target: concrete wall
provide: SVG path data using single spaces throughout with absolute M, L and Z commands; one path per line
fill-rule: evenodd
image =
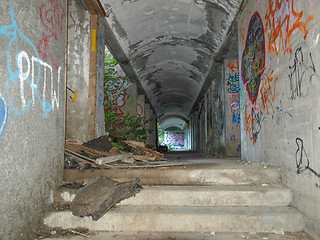
M 216 67 L 216 72 L 215 76 L 212 80 L 212 83 L 207 92 L 203 100 L 199 105 L 198 110 L 192 114 L 192 119 L 195 125 L 195 131 L 194 135 L 197 142 L 192 144 L 194 148 L 196 143 L 196 149 L 197 151 L 211 155 L 220 156 L 226 156 L 226 127 L 225 104 L 225 87 L 224 68 L 222 64 L 221 64 Z
M 2 78 L 0 82 L 0 147 L 1 157 L 0 180 L 0 239 L 4 240 L 21 239 L 32 239 L 31 234 L 37 228 L 42 216 L 45 206 L 49 204 L 50 192 L 62 179 L 64 139 L 64 112 L 65 92 L 64 88 L 65 70 L 65 38 L 66 6 L 65 1 L 31 1 L 3 1 L 0 7 L 1 14 L 0 19 L 0 74 Z M 48 22 L 50 16 L 52 21 Z
M 240 157 L 241 147 L 240 121 L 239 93 L 239 65 L 237 59 L 224 59 L 225 87 L 225 102 L 226 134 L 226 156 Z
M 83 142 L 87 141 L 88 129 L 88 116 L 89 112 L 88 107 L 89 81 L 89 65 L 90 55 L 89 51 L 90 43 L 90 15 L 79 0 L 70 0 L 69 3 L 68 30 L 68 63 L 67 82 L 67 86 L 78 94 L 76 101 L 72 102 L 70 98 L 74 94 L 68 90 L 67 103 L 67 113 L 66 136 L 67 139 L 77 139 Z
M 320 27 L 319 23 L 320 9 L 315 1 L 274 1 L 270 0 L 262 1 L 249 0 L 239 19 L 239 47 L 240 81 L 241 87 L 240 98 L 242 149 L 242 158 L 251 162 L 264 161 L 269 162 L 282 168 L 284 182 L 294 191 L 293 205 L 306 214 L 307 229 L 316 239 L 320 239 L 320 202 L 319 119 L 320 51 L 319 45 Z

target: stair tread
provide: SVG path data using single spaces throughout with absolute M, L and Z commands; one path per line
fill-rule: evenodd
M 119 240 L 150 240 L 148 239 L 165 240 L 173 239 L 180 240 L 189 240 L 200 239 L 204 240 L 208 239 L 213 240 L 217 239 L 221 240 L 223 239 L 227 240 L 234 239 L 244 239 L 259 240 L 263 239 L 274 240 L 288 240 L 297 239 L 312 240 L 314 239 L 304 232 L 289 232 L 274 234 L 276 233 L 254 233 L 256 232 L 248 233 L 214 233 L 216 232 L 208 233 L 159 233 L 127 232 L 90 232 L 86 234 L 90 239 L 95 240 L 104 240 L 108 239 Z M 47 240 L 52 240 L 56 239 L 63 240 L 84 240 L 83 236 L 70 236 L 62 238 L 44 238 Z
M 170 213 L 183 215 L 184 214 L 218 215 L 246 215 L 255 216 L 259 215 L 268 216 L 274 216 L 278 214 L 299 213 L 295 208 L 288 206 L 271 207 L 267 206 L 260 207 L 240 206 L 219 206 L 215 207 L 201 206 L 148 206 L 135 206 L 123 205 L 125 206 L 115 207 L 109 210 L 105 215 L 126 213 L 131 214 L 148 214 L 152 213 L 163 214 L 170 214 Z M 60 213 L 58 212 L 66 213 L 71 211 L 55 211 L 50 214 Z

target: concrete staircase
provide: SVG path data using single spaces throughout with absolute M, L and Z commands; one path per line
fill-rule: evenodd
M 206 234 L 225 233 L 235 234 L 252 232 L 281 234 L 285 232 L 298 232 L 304 230 L 304 219 L 298 211 L 290 206 L 292 195 L 290 190 L 281 183 L 280 169 L 264 165 L 248 165 L 229 160 L 199 159 L 195 161 L 183 161 L 184 166 L 166 168 L 146 169 L 114 169 L 80 172 L 76 170 L 66 170 L 65 175 L 65 180 L 78 182 L 89 181 L 91 177 L 104 175 L 120 181 L 126 181 L 139 177 L 144 185 L 144 189 L 134 197 L 122 202 L 108 212 L 99 221 L 94 221 L 89 217 L 82 218 L 74 216 L 70 211 L 60 211 L 48 212 L 44 218 L 44 224 L 50 227 L 73 228 L 87 228 L 91 231 L 118 232 L 131 232 L 137 234 L 156 233 L 171 234 L 175 233 Z M 55 201 L 64 204 L 70 203 L 75 193 L 75 189 L 60 188 L 55 194 Z M 174 238 L 177 239 L 193 239 L 194 236 L 189 238 Z M 140 236 L 132 239 L 144 239 Z M 104 235 L 101 239 L 107 239 Z M 150 237 L 146 239 L 158 239 Z M 127 239 L 123 235 L 122 239 Z

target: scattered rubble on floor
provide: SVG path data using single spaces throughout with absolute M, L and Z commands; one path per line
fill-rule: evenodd
M 89 238 L 91 234 L 91 236 L 95 233 L 90 233 L 88 229 L 84 228 L 69 229 L 53 228 L 42 226 L 35 235 L 34 239 L 39 239 L 56 238 L 56 237 L 61 239 L 61 237 L 73 236 L 77 235 Z
M 132 181 L 121 183 L 113 180 L 107 177 L 100 176 L 93 179 L 84 187 L 77 191 L 76 195 L 71 204 L 71 210 L 74 215 L 82 217 L 87 216 L 91 216 L 93 220 L 97 221 L 109 210 L 118 203 L 123 200 L 134 196 L 141 191 L 142 187 L 139 183 L 141 181 L 138 179 Z
M 77 141 L 67 141 L 65 148 L 65 169 L 78 169 L 82 170 L 84 169 L 121 168 L 141 168 L 177 166 L 182 165 L 181 163 L 177 164 L 167 164 L 162 162 L 167 160 L 163 154 L 148 148 L 146 146 L 143 142 L 121 139 L 113 137 L 103 136 L 80 145 Z M 120 147 L 112 146 L 116 145 Z M 124 150 L 120 150 L 121 147 Z

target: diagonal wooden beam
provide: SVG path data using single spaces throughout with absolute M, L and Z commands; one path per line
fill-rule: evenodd
M 107 15 L 100 1 L 101 0 L 82 0 L 83 3 L 86 8 L 91 15 L 96 15 L 100 14 L 103 17 L 107 17 Z

